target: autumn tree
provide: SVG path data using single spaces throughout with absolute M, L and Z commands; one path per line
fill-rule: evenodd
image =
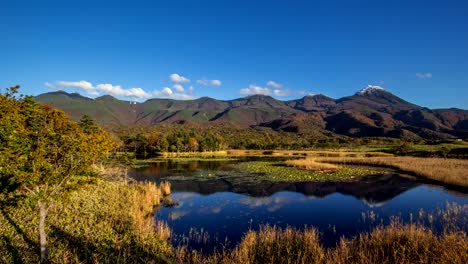
M 199 145 L 198 141 L 195 137 L 191 137 L 188 141 L 188 149 L 193 152 L 194 152 L 198 151 L 199 147 Z
M 39 217 L 38 229 L 39 233 L 41 262 L 47 261 L 48 255 L 47 236 L 45 228 L 48 211 L 62 192 L 64 185 L 73 177 L 81 174 L 89 168 L 90 164 L 112 149 L 114 145 L 105 132 L 98 128 L 84 129 L 69 119 L 64 112 L 42 105 L 35 103 L 31 97 L 17 96 L 18 86 L 7 89 L 4 94 L 0 94 L 0 177 L 3 181 L 9 182 L 8 186 L 17 186 L 17 191 L 29 193 L 28 197 L 37 201 Z M 12 190 L 7 188 L 3 190 Z
M 90 134 L 98 132 L 99 128 L 97 124 L 95 122 L 93 118 L 88 115 L 84 115 L 80 120 L 79 125 L 80 127 L 85 133 Z

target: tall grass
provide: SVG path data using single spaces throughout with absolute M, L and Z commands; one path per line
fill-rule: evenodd
M 338 164 L 361 165 L 381 166 L 393 168 L 405 172 L 413 174 L 417 176 L 453 185 L 468 187 L 468 160 L 455 159 L 433 158 L 401 157 L 376 157 L 360 158 L 343 157 L 339 158 L 321 158 L 316 160 L 320 162 Z
M 313 228 L 302 231 L 291 228 L 282 229 L 266 225 L 261 227 L 258 232 L 252 231 L 248 231 L 238 246 L 232 251 L 220 251 L 216 252 L 210 256 L 203 256 L 200 252 L 192 251 L 188 251 L 184 248 L 178 248 L 176 252 L 177 263 L 243 263 L 247 264 L 260 263 L 321 263 L 325 258 L 326 251 L 321 244 L 319 238 L 319 232 Z
M 328 254 L 330 263 L 393 263 L 467 263 L 468 259 L 468 240 L 465 232 L 461 231 L 444 233 L 439 236 L 432 230 L 426 227 L 415 224 L 403 224 L 398 221 L 393 221 L 390 225 L 383 227 L 378 227 L 371 231 L 362 234 L 350 240 L 342 239 L 336 248 L 329 250 Z
M 177 248 L 176 253 L 176 262 L 181 263 L 224 263 L 228 264 L 243 263 L 330 263 L 338 264 L 353 263 L 362 263 L 366 264 L 377 263 L 468 263 L 468 239 L 466 233 L 468 206 L 463 206 L 452 204 L 435 214 L 446 228 L 440 234 L 423 223 L 424 214 L 420 214 L 421 220 L 404 224 L 397 218 L 393 218 L 390 224 L 386 226 L 381 225 L 369 231 L 350 239 L 342 238 L 334 248 L 324 248 L 320 241 L 320 233 L 314 228 L 307 228 L 302 231 L 292 228 L 280 229 L 274 226 L 264 226 L 258 231 L 248 231 L 240 242 L 233 251 L 225 250 L 218 251 L 211 255 L 205 256 L 200 252 L 194 251 L 189 251 L 184 248 Z M 430 214 L 427 218 L 434 216 Z
M 160 184 L 160 188 L 161 192 L 164 197 L 169 196 L 171 193 L 171 186 L 170 182 L 166 181 L 162 181 Z

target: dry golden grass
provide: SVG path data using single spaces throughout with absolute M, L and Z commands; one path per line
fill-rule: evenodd
M 163 152 L 159 153 L 160 156 L 165 158 L 182 157 L 212 157 L 221 156 L 225 156 L 229 153 L 226 151 L 208 151 L 206 152 Z
M 336 248 L 328 252 L 329 259 L 333 259 L 333 263 L 362 263 L 366 264 L 381 263 L 467 263 L 468 259 L 468 241 L 465 232 L 462 231 L 445 233 L 440 236 L 434 233 L 431 229 L 413 224 L 404 225 L 397 221 L 393 221 L 389 226 L 383 227 L 379 227 L 368 233 L 364 233 L 350 240 L 342 239 Z
M 154 212 L 155 207 L 159 205 L 163 197 L 162 193 L 160 188 L 153 183 L 141 183 L 137 185 L 137 191 L 131 193 L 129 197 L 129 207 L 128 211 L 132 219 L 133 229 L 141 236 L 153 232 L 154 228 L 154 221 L 151 217 L 147 217 Z
M 162 181 L 160 184 L 160 189 L 163 196 L 169 196 L 171 193 L 171 186 L 170 182 L 166 181 Z
M 380 263 L 400 263 L 404 264 L 417 263 L 434 263 L 449 264 L 458 263 L 463 264 L 468 262 L 468 241 L 465 231 L 448 232 L 438 235 L 430 229 L 414 224 L 402 224 L 395 220 L 389 226 L 376 228 L 369 232 L 364 233 L 352 239 L 343 239 L 333 248 L 325 249 L 319 239 L 319 231 L 313 228 L 300 231 L 290 228 L 282 229 L 266 226 L 257 232 L 249 231 L 243 238 L 239 245 L 232 251 L 225 251 L 217 252 L 207 257 L 196 251 L 188 251 L 183 248 L 176 249 L 176 259 L 178 263 L 220 263 L 227 264 L 244 263 L 248 264 L 259 263 L 311 263 L 336 264 L 359 263 L 367 264 Z
M 323 172 L 335 172 L 338 168 L 338 166 L 332 164 L 322 163 L 315 161 L 315 159 L 301 159 L 299 160 L 289 160 L 284 163 L 288 166 L 291 166 L 296 168 L 305 170 Z
M 347 157 L 345 158 L 320 158 L 316 160 L 319 162 L 338 164 L 360 165 L 381 166 L 392 168 L 421 177 L 463 187 L 468 187 L 468 160 L 455 159 L 433 158 L 403 157 L 380 157 L 354 158 Z
M 262 226 L 259 231 L 250 231 L 245 234 L 241 241 L 232 251 L 222 250 L 207 256 L 197 251 L 189 251 L 182 247 L 176 248 L 175 254 L 177 263 L 219 263 L 223 264 L 246 263 L 313 263 L 334 264 L 357 263 L 369 264 L 378 263 L 438 263 L 442 264 L 463 263 L 468 263 L 468 238 L 466 234 L 466 227 L 468 212 L 468 205 L 447 204 L 446 209 L 440 209 L 435 215 L 437 222 L 443 225 L 444 231 L 438 234 L 432 229 L 424 225 L 426 217 L 420 210 L 419 220 L 406 224 L 394 217 L 389 225 L 376 227 L 370 231 L 349 239 L 343 238 L 333 247 L 327 249 L 322 246 L 318 229 L 308 228 L 302 231 L 291 228 L 281 229 L 274 226 Z M 428 214 L 427 219 L 433 219 L 434 214 Z
M 227 150 L 227 156 L 289 156 L 298 156 L 321 157 L 368 157 L 372 156 L 381 157 L 394 156 L 391 154 L 380 152 L 351 151 L 344 149 L 340 150 L 332 150 L 334 151 L 322 150 L 318 151 L 312 150 Z
M 323 263 L 326 251 L 320 243 L 318 230 L 312 228 L 301 231 L 291 228 L 282 229 L 275 227 L 267 226 L 263 226 L 259 232 L 251 231 L 247 232 L 238 246 L 232 251 L 226 251 L 216 252 L 209 256 L 203 256 L 200 252 L 192 251 L 188 251 L 184 248 L 179 247 L 176 251 L 176 261 L 179 263 L 217 263 L 234 264 L 241 263 L 245 264 L 262 263 Z

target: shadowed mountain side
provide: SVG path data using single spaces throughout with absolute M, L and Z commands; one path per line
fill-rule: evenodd
M 353 95 L 336 100 L 322 95 L 306 96 L 300 99 L 287 101 L 281 101 L 265 95 L 254 95 L 243 98 L 226 101 L 205 97 L 192 100 L 151 99 L 142 103 L 119 100 L 109 95 L 91 99 L 75 93 L 70 94 L 62 91 L 47 93 L 34 97 L 38 102 L 52 105 L 67 112 L 74 120 L 79 120 L 84 115 L 90 115 L 102 125 L 107 126 L 127 126 L 138 125 L 151 126 L 161 124 L 170 124 L 199 123 L 205 126 L 213 125 L 226 124 L 237 127 L 268 127 L 274 130 L 295 133 L 311 133 L 326 134 L 333 133 L 356 137 L 368 136 L 406 138 L 446 139 L 462 137 L 468 137 L 468 111 L 460 109 L 439 109 L 433 110 L 412 104 L 377 86 L 368 86 Z

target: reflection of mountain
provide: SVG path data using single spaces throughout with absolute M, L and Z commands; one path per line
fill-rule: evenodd
M 339 193 L 353 196 L 362 201 L 370 205 L 376 206 L 381 205 L 408 190 L 420 185 L 415 179 L 409 178 L 396 174 L 387 174 L 383 175 L 372 175 L 362 178 L 358 181 L 348 182 L 310 182 L 288 183 L 264 182 L 235 182 L 228 178 L 202 181 L 171 181 L 173 192 L 194 192 L 206 195 L 218 192 L 226 192 L 245 193 L 257 197 L 270 196 L 275 193 L 282 191 L 289 191 L 298 192 L 308 196 L 323 197 L 335 193 Z

